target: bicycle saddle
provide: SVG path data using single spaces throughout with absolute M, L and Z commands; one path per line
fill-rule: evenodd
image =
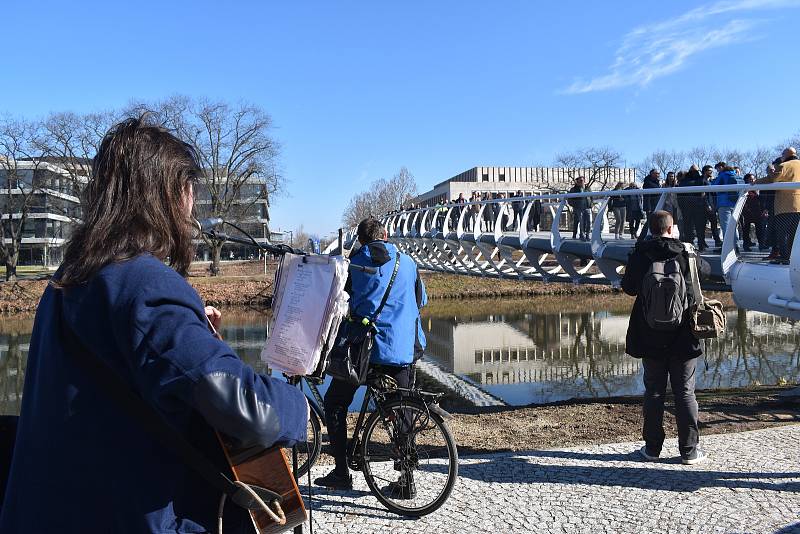
M 392 377 L 382 373 L 370 371 L 366 380 L 366 384 L 375 389 L 385 391 L 390 391 L 398 389 L 398 382 Z

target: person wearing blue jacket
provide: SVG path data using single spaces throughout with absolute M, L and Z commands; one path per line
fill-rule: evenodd
M 716 206 L 723 237 L 725 236 L 727 229 L 732 217 L 732 213 L 737 200 L 738 195 L 736 191 L 716 193 Z M 725 164 L 724 162 L 717 163 L 718 174 L 716 178 L 711 181 L 711 185 L 737 185 L 736 174 L 734 168 Z M 736 245 L 738 239 L 738 235 L 734 242 Z
M 351 270 L 345 289 L 350 295 L 350 317 L 358 321 L 366 317 L 374 323 L 377 331 L 370 359 L 370 367 L 394 378 L 400 387 L 411 388 L 414 381 L 414 363 L 422 356 L 426 343 L 420 320 L 420 309 L 428 303 L 425 287 L 413 260 L 386 241 L 387 233 L 381 222 L 371 217 L 359 222 L 357 236 L 360 247 L 349 257 L 352 264 L 377 268 L 376 275 Z M 347 437 L 347 410 L 353 399 L 358 387 L 334 378 L 329 386 L 324 399 L 324 408 L 332 454 L 335 460 L 335 467 L 328 475 L 315 479 L 317 485 L 338 489 L 352 489 L 352 480 L 346 459 Z M 406 486 L 402 473 L 397 481 L 390 484 L 390 492 L 413 499 L 413 486 Z M 384 307 L 376 319 L 375 314 L 386 292 L 398 257 L 399 267 Z
M 92 176 L 86 187 L 83 217 L 67 246 L 63 263 L 44 292 L 38 307 L 30 344 L 16 444 L 0 518 L 0 532 L 7 534 L 56 533 L 183 533 L 216 532 L 221 492 L 135 420 L 79 359 L 88 352 L 117 375 L 146 404 L 221 470 L 228 469 L 214 430 L 222 431 L 239 447 L 289 446 L 305 440 L 309 406 L 300 391 L 284 382 L 258 374 L 210 331 L 208 322 L 219 324 L 220 312 L 206 307 L 184 277 L 193 257 L 193 184 L 200 172 L 194 151 L 167 131 L 130 118 L 113 127 L 104 138 L 93 163 Z M 247 512 L 227 499 L 224 510 L 225 533 L 252 532 Z

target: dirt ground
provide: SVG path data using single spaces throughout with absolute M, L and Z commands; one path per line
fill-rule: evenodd
M 460 456 L 513 451 L 533 450 L 641 440 L 641 397 L 631 397 L 593 401 L 566 401 L 558 404 L 512 408 L 481 409 L 475 413 L 454 413 L 447 423 L 457 443 Z M 700 434 L 705 435 L 746 431 L 800 422 L 800 397 L 780 397 L 779 392 L 792 388 L 761 387 L 745 390 L 698 392 L 697 396 L 700 407 Z M 664 423 L 667 438 L 677 436 L 672 399 L 668 398 Z M 326 444 L 319 462 L 327 465 L 332 461 Z M 349 430 L 354 427 L 357 415 L 349 414 Z

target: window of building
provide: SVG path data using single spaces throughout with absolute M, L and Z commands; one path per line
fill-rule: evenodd
M 482 173 L 482 181 L 484 182 L 488 182 L 489 180 L 489 174 L 487 173 Z
M 506 181 L 505 180 L 505 175 L 504 173 L 500 173 L 498 176 L 498 180 L 502 182 Z

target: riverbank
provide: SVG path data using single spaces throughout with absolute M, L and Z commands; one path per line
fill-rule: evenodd
M 467 298 L 506 298 L 557 295 L 569 296 L 576 295 L 616 295 L 621 293 L 607 285 L 559 283 L 545 283 L 536 281 L 475 277 L 425 271 L 421 273 L 430 300 L 451 300 Z M 223 276 L 211 277 L 202 266 L 195 266 L 190 270 L 188 280 L 207 304 L 218 306 L 270 306 L 272 291 L 272 285 L 276 264 L 268 264 L 265 275 L 263 261 L 239 262 L 225 267 Z M 39 299 L 47 284 L 47 280 L 21 280 L 17 282 L 0 282 L 0 313 L 11 314 L 35 311 Z
M 457 306 L 460 299 L 486 300 L 496 304 L 510 303 L 513 309 L 514 302 L 504 299 L 515 299 L 522 300 L 528 297 L 560 296 L 567 297 L 581 296 L 580 299 L 568 298 L 560 299 L 555 303 L 549 300 L 551 308 L 556 309 L 566 306 L 576 311 L 586 303 L 587 299 L 612 304 L 618 309 L 629 308 L 634 300 L 609 286 L 595 285 L 581 285 L 481 278 L 439 273 L 422 273 L 430 301 L 429 306 L 444 310 L 453 305 Z M 203 277 L 190 276 L 188 280 L 206 304 L 217 306 L 255 306 L 260 308 L 269 307 L 272 294 L 272 277 L 248 275 L 235 276 Z M 16 282 L 0 282 L 0 314 L 14 314 L 35 312 L 39 300 L 47 284 L 47 280 L 23 280 Z M 720 300 L 727 307 L 734 306 L 732 295 L 728 293 L 707 292 L 706 296 Z M 480 310 L 486 309 L 482 304 Z

